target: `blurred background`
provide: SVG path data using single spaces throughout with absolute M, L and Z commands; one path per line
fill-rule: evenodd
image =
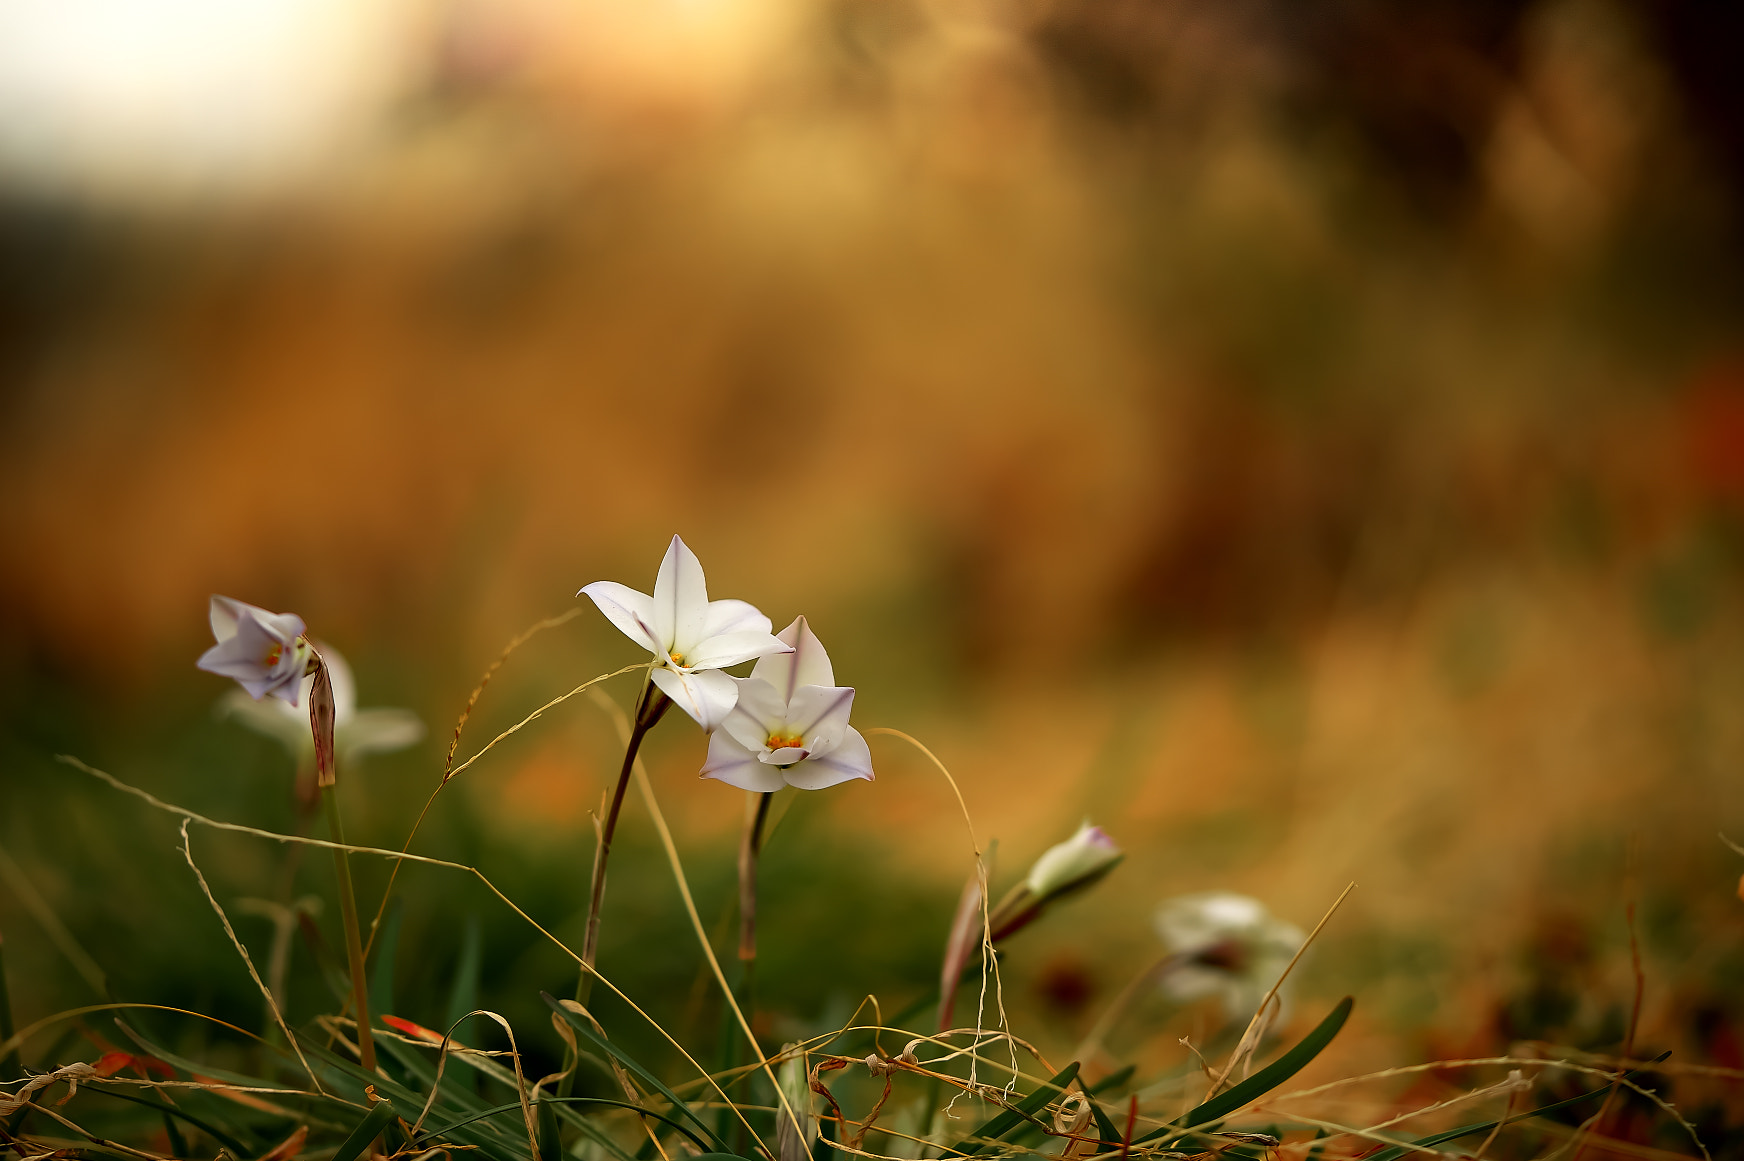
M 171 821 L 51 760 L 66 751 L 197 811 L 275 830 L 301 827 L 288 753 L 213 712 L 224 683 L 195 671 L 212 591 L 299 614 L 356 669 L 361 705 L 411 707 L 430 728 L 419 747 L 354 763 L 343 783 L 353 840 L 397 847 L 432 787 L 466 695 L 509 639 L 601 577 L 646 589 L 674 531 L 701 555 L 714 595 L 753 600 L 780 626 L 804 611 L 857 694 L 856 721 L 915 733 L 956 773 L 1002 886 L 1088 815 L 1130 851 L 1110 880 L 1011 941 L 1005 983 L 1017 1028 L 1062 1054 L 1158 947 L 1150 912 L 1181 891 L 1240 889 L 1306 929 L 1357 881 L 1300 977 L 1298 1021 L 1358 996 L 1340 1067 L 1383 1066 L 1538 1041 L 1617 1051 L 1632 1003 L 1629 902 L 1646 980 L 1638 1052 L 1744 1066 L 1744 863 L 1718 835 L 1744 839 L 1744 287 L 1738 195 L 1744 172 L 1739 10 L 1695 0 L 1231 0 L 504 0 L 264 1 L 5 0 L 0 6 L 0 838 L 9 860 L 0 920 L 20 1020 L 92 999 L 56 938 L 83 946 L 117 997 L 192 1006 L 256 1027 L 260 1002 L 180 860 Z M 870 991 L 892 1012 L 926 993 L 971 853 L 949 789 L 913 751 L 875 738 L 877 779 L 803 797 L 770 840 L 762 930 L 773 1042 L 839 1019 Z M 619 756 L 611 722 L 579 698 L 497 748 L 440 797 L 415 849 L 479 866 L 553 930 L 578 938 L 595 810 Z M 472 883 L 408 871 L 394 1011 L 438 1026 L 475 936 L 483 999 L 540 1037 L 539 991 L 572 986 L 566 962 Z M 710 1039 L 717 1013 L 645 811 L 632 795 L 609 895 L 602 967 L 679 1028 Z M 651 771 L 723 948 L 742 795 L 695 779 L 705 740 L 675 719 L 650 741 Z M 485 694 L 460 746 L 463 756 L 553 695 L 638 657 L 591 609 L 519 650 Z M 328 862 L 209 832 L 194 844 L 220 901 L 332 894 Z M 1122 1048 L 1162 1069 L 1216 1030 L 1215 1009 L 1156 1010 Z M 300 942 L 292 949 L 294 1015 L 333 1008 Z M 1723 1144 L 1722 1116 L 1690 1088 L 1679 1100 Z M 272 925 L 232 910 L 259 957 Z M 367 911 L 386 875 L 361 865 Z M 210 1035 L 163 1017 L 165 1038 Z

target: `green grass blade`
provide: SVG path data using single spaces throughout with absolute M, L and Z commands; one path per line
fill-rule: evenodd
M 600 1050 L 616 1060 L 700 1128 L 720 1152 L 729 1152 L 726 1145 L 704 1119 L 653 1074 L 594 1031 L 589 1023 L 563 1006 L 548 993 L 540 993 L 548 1006 L 570 1025 L 577 1034 Z
M 1427 1136 L 1412 1142 L 1387 1149 L 1370 1157 L 1365 1161 L 1396 1161 L 1408 1153 L 1431 1148 L 1444 1142 L 1496 1128 L 1502 1121 L 1492 1120 L 1459 1127 Z M 1510 1117 L 1505 1123 L 1513 1124 L 1567 1108 L 1606 1094 L 1613 1087 L 1608 1085 L 1567 1099 Z M 1623 1078 L 1631 1080 L 1649 1071 L 1645 1068 L 1625 1073 Z M 1655 1066 L 1671 1054 L 1667 1051 L 1648 1063 Z
M 246 1158 L 253 1155 L 254 1151 L 241 1143 L 237 1138 L 202 1119 L 178 1107 L 132 1094 L 88 1084 L 86 1090 L 153 1109 L 167 1117 L 182 1120 L 205 1133 L 231 1152 L 237 1159 Z
M 1354 997 L 1345 997 L 1323 1021 L 1301 1041 L 1271 1064 L 1225 1092 L 1201 1104 L 1171 1123 L 1133 1142 L 1138 1144 L 1214 1121 L 1244 1106 L 1280 1085 L 1312 1061 L 1334 1038 L 1346 1022 L 1354 1004 Z
M 535 1104 L 538 1153 L 539 1161 L 560 1161 L 563 1153 L 560 1124 L 556 1114 L 556 1107 L 550 1099 L 542 1098 Z
M 354 1161 L 386 1128 L 395 1116 L 395 1109 L 391 1101 L 384 1099 L 376 1103 L 332 1156 L 331 1161 Z
M 454 1026 L 468 1013 L 479 1008 L 479 992 L 482 969 L 482 931 L 478 915 L 468 915 L 465 927 L 461 951 L 448 1001 L 445 1028 L 452 1028 L 452 1037 L 463 1042 L 468 1040 L 467 1026 Z
M 402 899 L 396 898 L 391 901 L 376 943 L 376 960 L 369 979 L 369 1003 L 377 1021 L 382 1014 L 393 1014 L 395 1001 L 394 986 L 400 932 L 404 911 Z
M 646 1108 L 615 1099 L 592 1097 L 552 1097 L 541 1097 L 540 1105 L 550 1105 L 554 1116 L 559 1105 L 596 1105 L 624 1109 L 661 1122 L 687 1138 L 700 1149 L 705 1151 L 703 1156 L 718 1155 L 706 1153 L 707 1143 L 678 1121 Z M 521 1107 L 517 1101 L 494 1107 L 435 1129 L 427 1129 L 420 1133 L 420 1140 L 434 1139 L 481 1120 L 512 1111 L 518 1112 Z
M 1052 1100 L 1061 1095 L 1076 1076 L 1079 1069 L 1079 1062 L 1072 1062 L 1051 1079 L 1038 1087 L 1015 1104 L 990 1119 L 951 1148 L 953 1152 L 971 1154 L 981 1152 L 994 1147 L 1002 1137 L 1030 1121 Z

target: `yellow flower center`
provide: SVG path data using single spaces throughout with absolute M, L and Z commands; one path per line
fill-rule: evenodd
M 771 732 L 766 739 L 766 745 L 771 751 L 787 748 L 803 748 L 803 738 L 795 734 L 784 734 L 777 732 Z
M 686 663 L 684 656 L 676 651 L 668 655 L 669 661 L 675 666 L 680 667 L 684 667 Z
M 283 648 L 281 643 L 275 642 L 271 646 L 265 656 L 263 663 L 266 667 L 273 667 L 277 665 L 283 653 Z

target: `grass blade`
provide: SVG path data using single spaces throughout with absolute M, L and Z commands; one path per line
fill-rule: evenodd
M 1450 1140 L 1495 1128 L 1502 1121 L 1492 1120 L 1459 1127 L 1427 1136 L 1406 1144 L 1392 1147 L 1374 1155 L 1366 1161 L 1397 1161 L 1407 1153 L 1430 1148 Z M 1606 1094 L 1612 1086 L 1608 1085 L 1549 1105 L 1523 1112 L 1506 1120 L 1508 1124 L 1517 1123 L 1563 1109 Z M 1647 1072 L 1647 1067 L 1624 1074 L 1624 1079 L 1632 1080 Z M 1656 1065 L 1668 1057 L 1671 1053 L 1665 1052 L 1648 1064 Z
M 1014 1105 L 990 1119 L 951 1148 L 956 1153 L 979 1153 L 994 1147 L 1000 1138 L 1027 1123 L 1050 1101 L 1063 1094 L 1065 1089 L 1075 1078 L 1079 1069 L 1079 1062 L 1072 1062 L 1047 1082 L 1041 1085 Z
M 386 1128 L 396 1115 L 392 1102 L 384 1098 L 376 1098 L 377 1102 L 332 1156 L 331 1161 L 354 1161 Z
M 608 1098 L 586 1097 L 552 1097 L 541 1097 L 541 1105 L 550 1105 L 554 1116 L 558 1105 L 599 1105 L 624 1109 L 660 1121 L 685 1136 L 700 1149 L 706 1150 L 708 1144 L 679 1122 L 654 1111 L 626 1102 Z M 425 1130 L 420 1133 L 420 1140 L 437 1138 L 483 1119 L 499 1115 L 505 1112 L 520 1110 L 519 1102 L 494 1107 L 436 1129 Z M 703 1156 L 718 1156 L 704 1152 Z
M 1323 1021 L 1301 1041 L 1271 1064 L 1222 1094 L 1201 1104 L 1174 1121 L 1133 1142 L 1138 1144 L 1217 1120 L 1262 1096 L 1287 1080 L 1314 1059 L 1334 1038 L 1347 1020 L 1354 1004 L 1354 997 L 1345 997 Z
M 400 932 L 404 912 L 403 901 L 395 897 L 390 905 L 377 941 L 376 959 L 369 981 L 370 1002 L 373 1013 L 391 1013 L 394 1009 L 394 981 Z
M 595 1032 L 588 1022 L 561 1005 L 549 993 L 540 993 L 547 1004 L 581 1036 L 600 1050 L 615 1059 L 699 1127 L 720 1152 L 730 1152 L 726 1144 L 707 1123 L 667 1086 L 649 1071 Z

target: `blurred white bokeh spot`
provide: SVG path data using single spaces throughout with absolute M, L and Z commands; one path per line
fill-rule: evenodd
M 123 197 L 225 191 L 270 185 L 330 161 L 358 143 L 413 75 L 409 59 L 419 14 L 412 0 L 148 0 L 0 0 L 0 167 L 7 185 Z

